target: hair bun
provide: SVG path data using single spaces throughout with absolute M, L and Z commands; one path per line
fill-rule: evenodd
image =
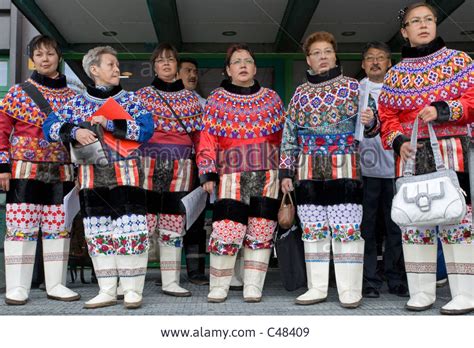
M 404 22 L 406 14 L 406 12 L 408 8 L 408 6 L 405 6 L 405 7 L 399 10 L 397 18 L 399 20 L 401 28 L 402 27 L 404 27 Z

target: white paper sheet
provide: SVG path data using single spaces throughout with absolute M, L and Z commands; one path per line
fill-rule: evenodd
M 181 200 L 185 208 L 186 214 L 186 230 L 189 230 L 193 223 L 195 222 L 206 206 L 207 196 L 208 196 L 207 192 L 203 190 L 201 186 L 200 186 L 194 190 L 184 197 Z
M 359 90 L 359 107 L 357 120 L 356 124 L 355 135 L 356 140 L 361 141 L 363 140 L 364 136 L 364 126 L 361 122 L 361 113 L 362 111 L 367 109 L 368 108 L 368 104 L 369 96 L 371 88 L 371 82 L 367 79 L 365 84 L 361 84 Z
M 68 231 L 71 231 L 72 226 L 75 216 L 79 213 L 80 209 L 79 190 L 77 186 L 73 186 L 75 187 L 65 196 L 63 200 L 65 213 L 65 226 Z

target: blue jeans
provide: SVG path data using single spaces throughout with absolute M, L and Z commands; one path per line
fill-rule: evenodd
M 437 281 L 443 279 L 447 278 L 447 273 L 445 261 L 443 252 L 442 248 L 442 244 L 439 238 L 437 238 L 438 245 L 437 254 L 437 274 L 436 279 Z

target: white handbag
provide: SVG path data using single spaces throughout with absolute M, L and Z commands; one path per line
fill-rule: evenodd
M 455 171 L 445 168 L 441 155 L 439 144 L 431 123 L 427 123 L 436 167 L 436 172 L 415 176 L 413 174 L 415 165 L 415 161 L 412 159 L 407 160 L 403 172 L 403 177 L 399 178 L 396 183 L 396 192 L 392 203 L 391 218 L 398 225 L 403 227 L 410 226 L 429 226 L 459 224 L 466 213 L 466 204 L 463 191 L 460 187 L 458 179 Z M 418 128 L 418 116 L 414 124 L 410 144 L 416 156 Z

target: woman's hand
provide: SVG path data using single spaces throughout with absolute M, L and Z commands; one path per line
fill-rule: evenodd
M 11 175 L 11 173 L 0 173 L 0 187 L 2 190 L 6 192 L 9 191 L 10 186 L 9 186 Z
M 415 152 L 413 148 L 411 147 L 410 142 L 405 142 L 401 145 L 400 150 L 400 156 L 403 162 L 406 163 L 407 160 L 411 158 L 412 159 L 414 160 L 415 158 Z M 419 149 L 419 148 L 423 147 L 423 144 L 417 144 L 417 148 Z
M 438 117 L 437 110 L 434 106 L 427 106 L 423 108 L 418 115 L 418 116 L 425 124 L 432 121 L 435 121 L 437 118 Z
M 90 125 L 98 124 L 102 126 L 105 130 L 107 124 L 107 120 L 104 116 L 100 115 L 98 116 L 93 116 L 90 122 L 92 124 Z
M 96 141 L 97 139 L 95 133 L 87 129 L 83 129 L 81 128 L 76 131 L 75 137 L 78 142 L 82 145 L 85 145 L 90 144 Z
M 214 181 L 208 181 L 202 185 L 203 190 L 209 193 L 210 194 L 212 194 L 215 188 L 216 184 Z
M 361 123 L 365 126 L 370 126 L 372 123 L 374 119 L 374 113 L 372 109 L 371 108 L 367 108 L 367 109 L 361 112 Z
M 292 179 L 288 178 L 284 178 L 281 182 L 281 189 L 284 194 L 285 194 L 294 190 Z

